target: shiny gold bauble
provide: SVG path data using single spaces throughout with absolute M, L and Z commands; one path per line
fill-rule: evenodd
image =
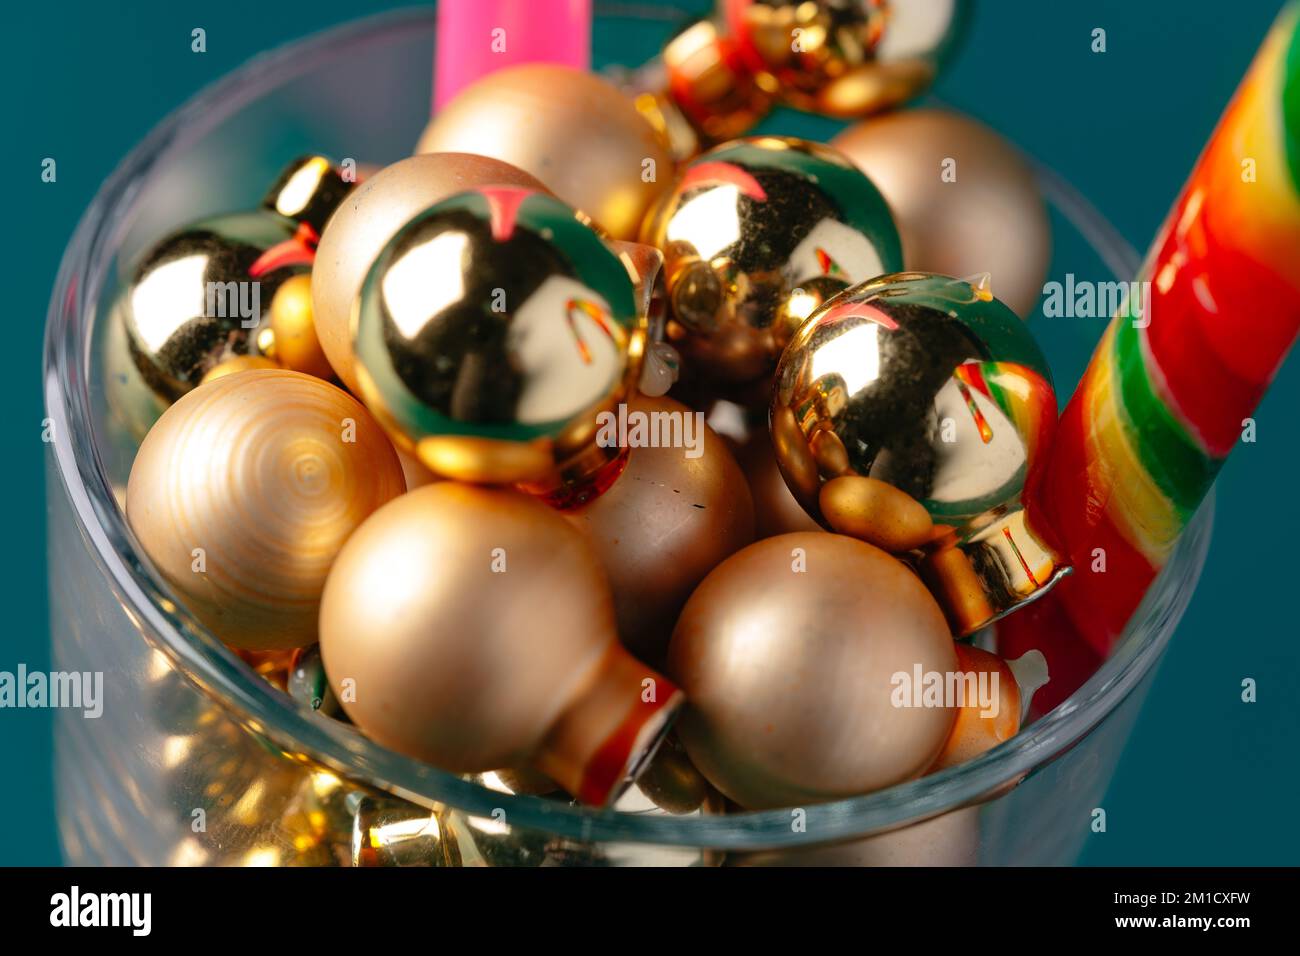
M 610 594 L 598 561 L 584 537 L 551 508 L 521 493 L 441 481 L 406 494 L 374 514 L 350 539 L 335 563 L 326 586 L 320 614 L 321 651 L 332 686 L 348 716 L 374 741 L 453 772 L 474 772 L 529 762 L 582 800 L 606 803 L 654 746 L 681 698 L 671 682 L 634 660 L 618 643 Z
M 962 277 L 988 273 L 992 292 L 1023 318 L 1034 312 L 1050 262 L 1051 238 L 1047 214 L 1034 173 L 1018 150 L 995 132 L 971 118 L 945 110 L 916 109 L 874 118 L 841 132 L 830 142 L 866 172 L 888 201 L 902 238 L 905 268 Z
M 171 407 L 146 436 L 133 465 L 127 491 L 127 518 L 145 553 L 195 616 L 230 645 L 251 650 L 304 646 L 315 640 L 319 601 L 327 574 L 344 541 L 372 511 L 404 490 L 402 473 L 394 451 L 376 422 L 357 401 L 333 385 L 293 371 L 253 370 L 203 384 Z
M 619 448 L 597 445 L 597 415 L 612 411 L 635 390 L 645 349 L 646 323 L 627 263 L 567 205 L 548 193 L 508 186 L 487 186 L 457 194 L 426 209 L 398 231 L 375 260 L 362 286 L 353 326 L 354 369 L 363 399 L 403 450 L 411 452 L 435 474 L 462 481 L 524 484 L 531 493 L 564 496 L 616 468 Z
M 897 552 L 923 549 L 922 573 L 949 615 L 955 633 L 964 636 L 1046 592 L 1068 570 L 1043 530 L 1030 526 L 1028 512 L 1056 422 L 1056 400 L 1047 363 L 1024 322 L 980 284 L 926 273 L 899 273 L 864 282 L 812 313 L 782 354 L 772 393 L 770 425 L 778 462 L 795 498 L 830 527 Z
M 825 300 L 856 283 L 902 267 L 899 240 L 887 205 L 870 180 L 834 150 L 805 140 L 766 136 L 732 141 L 699 156 L 683 168 L 680 180 L 646 221 L 642 240 L 662 250 L 670 313 L 666 339 L 681 351 L 685 364 L 684 382 L 698 379 L 731 396 L 768 378 L 793 331 Z
M 312 279 L 310 275 L 299 275 L 287 280 L 277 291 L 270 305 L 269 341 L 263 351 L 284 367 L 330 381 L 334 376 L 333 370 L 320 344 L 314 325 L 312 297 Z
M 672 182 L 673 162 L 665 142 L 625 94 L 599 76 L 556 65 L 530 64 L 495 71 L 463 90 L 434 117 L 419 140 L 417 153 L 458 151 L 488 156 L 507 162 L 536 177 L 563 200 L 583 211 L 617 239 L 634 239 L 647 209 Z
M 688 159 L 705 147 L 746 134 L 770 109 L 774 100 L 771 92 L 762 88 L 744 63 L 734 38 L 727 35 L 718 23 L 710 19 L 701 19 L 686 25 L 664 45 L 658 70 L 653 71 L 661 86 L 657 89 L 635 91 L 634 101 L 641 112 L 671 145 L 674 157 L 680 160 Z
M 317 235 L 312 228 L 264 208 L 198 221 L 159 240 L 143 255 L 114 314 L 125 323 L 130 354 L 144 383 L 167 405 L 197 386 L 214 367 L 234 357 L 258 354 L 260 333 L 266 329 L 270 302 L 283 282 L 312 268 Z
M 802 108 L 828 115 L 850 118 L 889 108 L 913 97 L 930 84 L 960 29 L 966 0 L 725 0 L 721 5 L 730 33 L 738 39 L 740 53 L 763 86 L 779 93 L 786 101 Z
M 319 236 L 329 218 L 344 201 L 354 187 L 355 177 L 349 178 L 325 156 L 308 155 L 299 158 L 287 165 L 263 198 L 262 207 L 308 226 Z
M 952 671 L 957 662 L 944 616 L 917 577 L 896 559 L 855 539 L 820 532 L 788 534 L 759 541 L 734 555 L 712 572 L 689 599 L 671 639 L 668 669 L 683 687 L 689 701 L 678 727 L 693 764 L 725 795 L 747 808 L 792 806 L 869 792 L 919 775 L 933 760 L 947 738 L 955 715 L 949 707 L 895 707 L 895 674 Z
M 491 183 L 544 188 L 532 176 L 498 160 L 462 152 L 411 157 L 381 169 L 355 188 L 330 220 L 320 237 L 312 279 L 315 333 L 335 373 L 353 393 L 358 391 L 353 365 L 350 323 L 353 306 L 370 266 L 385 244 L 404 224 L 424 209 L 458 192 Z
M 655 436 L 663 435 L 659 422 L 688 424 L 693 447 L 632 447 L 625 469 L 608 490 L 586 505 L 568 513 L 569 520 L 586 533 L 600 557 L 613 592 L 619 634 L 624 644 L 643 660 L 661 661 L 678 614 L 698 582 L 726 557 L 753 541 L 753 504 L 745 479 L 723 440 L 703 423 L 703 416 L 668 398 L 637 397 L 627 404 L 628 422 L 645 421 Z

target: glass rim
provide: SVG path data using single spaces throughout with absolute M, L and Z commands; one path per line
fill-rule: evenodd
M 805 833 L 792 830 L 790 808 L 723 815 L 661 816 L 576 806 L 540 797 L 499 792 L 378 746 L 351 726 L 318 715 L 267 683 L 184 609 L 140 556 L 93 441 L 90 387 L 91 338 L 101 292 L 121 234 L 143 183 L 174 151 L 269 90 L 309 68 L 316 57 L 384 40 L 415 25 L 430 26 L 434 12 L 402 10 L 364 18 L 265 52 L 206 87 L 165 117 L 115 168 L 85 211 L 61 260 L 48 312 L 43 361 L 46 413 L 52 423 L 54 465 L 82 533 L 123 608 L 151 645 L 247 729 L 275 744 L 288 757 L 307 760 L 360 783 L 424 805 L 439 804 L 479 818 L 504 810 L 509 824 L 578 840 L 729 849 L 756 849 L 808 844 L 811 832 L 819 843 L 878 834 L 977 803 L 1068 749 L 1115 709 L 1157 661 L 1194 591 L 1207 555 L 1214 505 L 1212 492 L 1186 529 L 1165 569 L 1126 629 L 1114 653 L 1069 698 L 1009 740 L 968 762 L 872 793 L 805 806 Z M 1137 274 L 1138 256 L 1088 202 L 1053 171 L 1034 165 L 1045 198 L 1081 232 L 1111 271 L 1121 278 Z

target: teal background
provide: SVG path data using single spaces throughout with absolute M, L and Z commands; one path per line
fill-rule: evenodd
M 5 400 L 3 478 L 7 516 L 0 568 L 6 617 L 0 644 L 0 670 L 48 668 L 40 354 L 46 306 L 63 247 L 100 182 L 148 129 L 191 94 L 261 50 L 393 4 L 313 0 L 98 3 L 47 2 L 10 6 L 0 45 L 5 101 L 7 214 L 3 221 L 3 279 L 10 294 L 0 357 Z M 1296 664 L 1292 557 L 1299 523 L 1289 498 L 1296 480 L 1300 362 L 1291 361 L 1258 411 L 1258 442 L 1240 446 L 1218 479 L 1218 514 L 1212 551 L 1199 591 L 1168 653 L 1106 800 L 1108 833 L 1090 835 L 1084 864 L 1295 864 L 1300 856 L 1300 828 L 1295 810 L 1300 690 Z M 1039 0 L 985 0 L 977 5 L 969 34 L 935 91 L 944 99 L 994 126 L 1077 185 L 1138 249 L 1145 249 L 1280 5 L 1262 0 L 1233 4 L 1168 0 L 1044 3 Z M 0 864 L 51 864 L 59 860 L 54 824 L 48 712 L 0 710 L 0 820 L 6 821 Z M 655 52 L 644 31 L 616 36 L 629 61 Z M 1240 703 L 1242 678 L 1258 680 L 1259 703 Z M 190 29 L 207 30 L 208 53 L 190 52 Z M 41 160 L 58 160 L 58 183 L 41 183 Z M 1090 52 L 1091 30 L 1107 29 L 1108 52 Z

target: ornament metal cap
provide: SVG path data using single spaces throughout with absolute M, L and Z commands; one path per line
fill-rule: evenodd
M 551 729 L 534 765 L 583 802 L 601 807 L 613 803 L 644 769 L 664 738 L 685 698 L 674 683 L 635 659 L 620 646 L 613 645 L 602 662 L 587 693 L 580 696 Z
M 976 531 L 959 537 L 950 530 L 927 548 L 920 565 L 921 574 L 945 613 L 956 637 L 967 636 L 1042 595 L 1071 570 L 1056 550 L 1033 530 L 1022 507 L 1017 507 Z

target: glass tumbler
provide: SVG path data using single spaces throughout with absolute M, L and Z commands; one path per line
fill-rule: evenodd
M 408 154 L 427 116 L 434 32 L 432 12 L 402 13 L 368 19 L 261 56 L 196 97 L 164 121 L 125 159 L 88 208 L 63 259 L 49 310 L 44 366 L 46 405 L 57 439 L 48 446 L 49 570 L 54 667 L 104 673 L 102 717 L 60 709 L 56 729 L 56 784 L 61 841 L 67 862 L 78 864 L 468 865 L 853 863 L 860 864 L 1064 864 L 1076 860 L 1164 649 L 1189 601 L 1206 555 L 1214 503 L 1204 504 L 1114 654 L 1068 699 L 1007 742 L 967 763 L 868 795 L 804 808 L 799 827 L 788 810 L 730 814 L 664 812 L 635 787 L 612 809 L 598 810 L 535 794 L 497 774 L 457 777 L 386 750 L 343 724 L 293 702 L 193 619 L 138 557 L 122 509 L 125 484 L 151 399 L 132 383 L 111 306 L 130 266 L 150 243 L 171 229 L 204 216 L 253 206 L 282 164 L 308 151 L 369 163 L 389 163 Z M 1049 170 L 1038 170 L 1054 228 L 1052 274 L 1128 280 L 1137 270 L 1137 258 L 1092 207 Z M 1105 323 L 1056 323 L 1039 315 L 1030 320 L 1056 370 L 1059 393 L 1069 396 Z M 598 64 L 626 57 L 627 12 L 598 16 L 594 36 Z M 673 29 L 666 19 L 636 25 L 651 52 Z

